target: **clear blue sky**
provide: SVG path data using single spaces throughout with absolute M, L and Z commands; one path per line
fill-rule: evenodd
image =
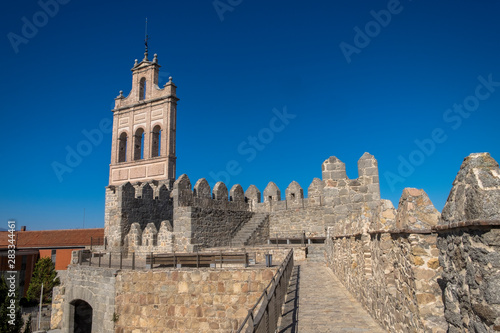
M 488 151 L 499 160 L 500 80 L 500 3 L 496 1 L 407 0 L 395 1 L 274 1 L 226 0 L 214 1 L 127 1 L 61 0 L 57 9 L 51 1 L 24 0 L 4 2 L 0 19 L 2 68 L 1 93 L 2 136 L 1 157 L 0 227 L 5 227 L 10 217 L 32 230 L 82 227 L 85 208 L 85 227 L 104 227 L 104 196 L 109 170 L 111 136 L 108 132 L 77 165 L 59 179 L 53 169 L 53 162 L 66 164 L 67 147 L 74 149 L 86 139 L 82 131 L 96 129 L 103 119 L 111 119 L 114 99 L 122 89 L 127 95 L 131 87 L 131 69 L 135 59 L 143 59 L 144 19 L 149 20 L 150 54 L 157 53 L 161 69 L 160 86 L 171 76 L 178 87 L 177 176 L 187 173 L 193 183 L 204 176 L 213 187 L 216 180 L 211 175 L 225 170 L 228 162 L 236 160 L 238 174 L 229 177 L 228 188 L 238 182 L 245 188 L 254 183 L 262 192 L 269 181 L 274 181 L 283 193 L 291 181 L 296 180 L 306 190 L 314 177 L 321 177 L 321 163 L 330 156 L 336 156 L 346 163 L 349 178 L 357 178 L 357 160 L 366 152 L 373 154 L 379 163 L 382 196 L 397 205 L 404 187 L 424 188 L 439 211 L 443 207 L 463 158 L 471 153 Z M 284 107 L 290 116 L 287 125 L 269 128 L 276 111 L 283 113 Z M 257 137 L 259 150 L 253 147 L 249 136 Z

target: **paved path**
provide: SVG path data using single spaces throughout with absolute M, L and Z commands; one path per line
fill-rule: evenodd
M 304 261 L 306 262 L 296 262 L 288 291 L 284 312 L 278 332 L 283 333 L 297 333 L 348 332 L 368 332 L 381 333 L 385 332 L 350 294 L 328 268 L 322 263 Z

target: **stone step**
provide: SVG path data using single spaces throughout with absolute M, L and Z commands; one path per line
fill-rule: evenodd
M 308 262 L 323 263 L 325 263 L 325 248 L 323 244 L 319 244 L 317 245 L 310 245 L 308 246 L 307 259 Z
M 231 242 L 233 246 L 245 246 L 248 240 L 256 230 L 260 227 L 267 217 L 267 214 L 260 213 L 256 213 L 246 224 L 242 226 L 242 227 L 238 232 L 233 238 Z

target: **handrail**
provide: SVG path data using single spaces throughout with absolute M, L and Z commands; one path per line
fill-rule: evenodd
M 236 332 L 240 333 L 244 332 L 248 333 L 252 332 L 267 332 L 271 333 L 275 332 L 279 318 L 281 314 L 281 308 L 284 301 L 294 264 L 293 257 L 293 249 L 291 249 L 283 262 L 253 307 L 249 310 L 247 315 Z M 260 303 L 260 306 L 255 317 L 254 312 Z M 262 325 L 265 325 L 264 330 Z
M 78 250 L 77 264 L 81 265 L 112 268 L 130 268 L 133 270 L 137 268 L 144 268 L 153 269 L 155 264 L 164 267 L 183 267 L 187 266 L 202 267 L 222 267 L 225 265 L 240 265 L 247 267 L 249 263 L 249 253 L 245 251 L 243 252 L 224 252 L 220 251 L 214 252 L 174 253 L 155 253 L 151 252 L 142 256 L 137 255 L 133 252 L 128 254 L 121 252 L 94 252 L 87 250 Z

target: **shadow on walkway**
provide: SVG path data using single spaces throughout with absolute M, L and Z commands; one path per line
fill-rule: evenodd
M 277 332 L 282 333 L 298 333 L 298 323 L 299 301 L 300 279 L 300 265 L 296 265 L 293 269 L 288 288 L 282 315 L 280 324 Z

